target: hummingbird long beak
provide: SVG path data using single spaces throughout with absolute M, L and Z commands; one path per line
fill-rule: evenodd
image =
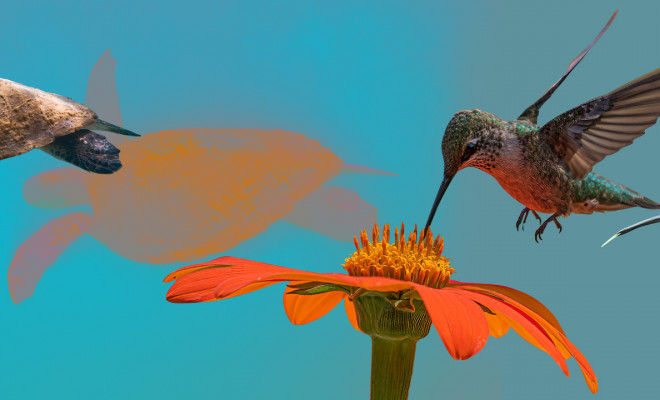
M 445 175 L 439 189 L 433 205 L 426 224 L 425 231 L 429 228 L 431 224 L 437 209 L 442 198 L 453 178 L 453 175 L 449 176 Z

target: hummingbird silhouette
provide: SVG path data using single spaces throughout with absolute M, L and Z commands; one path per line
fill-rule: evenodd
M 515 120 L 505 121 L 494 115 L 477 109 L 457 112 L 449 122 L 442 141 L 442 150 L 444 161 L 444 176 L 425 227 L 430 226 L 440 201 L 457 172 L 467 167 L 475 167 L 488 173 L 495 178 L 504 190 L 525 206 L 517 219 L 516 228 L 525 223 L 530 211 L 541 222 L 538 212 L 551 214 L 535 232 L 535 241 L 539 240 L 549 222 L 553 221 L 561 233 L 562 227 L 556 218 L 574 213 L 583 214 L 618 210 L 633 207 L 660 209 L 659 204 L 630 189 L 591 172 L 594 165 L 609 155 L 630 144 L 660 117 L 660 68 L 616 89 L 609 93 L 586 102 L 558 116 L 542 126 L 537 125 L 539 110 L 606 31 L 616 16 L 618 9 L 591 44 L 572 61 L 561 78 Z

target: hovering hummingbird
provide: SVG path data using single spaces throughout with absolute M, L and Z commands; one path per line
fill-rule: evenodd
M 494 115 L 477 109 L 457 112 L 447 126 L 442 143 L 444 163 L 444 176 L 426 225 L 430 225 L 442 197 L 457 172 L 466 167 L 475 167 L 491 174 L 509 194 L 525 206 L 518 218 L 516 228 L 525 223 L 530 212 L 541 222 L 538 212 L 552 214 L 536 231 L 534 240 L 540 239 L 548 223 L 552 221 L 561 230 L 557 217 L 574 213 L 587 214 L 637 207 L 660 209 L 659 204 L 630 189 L 591 172 L 593 166 L 607 156 L 630 144 L 660 117 L 660 68 L 604 95 L 580 105 L 558 116 L 542 126 L 537 125 L 537 118 L 541 107 L 607 30 L 617 14 L 617 10 L 591 44 L 572 61 L 563 76 L 515 120 L 507 122 Z

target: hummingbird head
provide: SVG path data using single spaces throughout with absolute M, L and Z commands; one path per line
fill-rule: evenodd
M 442 150 L 444 161 L 444 176 L 426 225 L 428 229 L 443 195 L 451 181 L 458 171 L 466 167 L 472 166 L 487 171 L 493 168 L 497 150 L 502 147 L 501 137 L 498 133 L 498 124 L 503 121 L 494 115 L 477 109 L 468 111 L 460 111 L 453 116 L 446 128 L 442 143 Z
M 498 148 L 502 148 L 498 126 L 503 121 L 494 115 L 477 109 L 469 111 L 460 111 L 453 116 L 446 128 L 442 143 L 442 150 L 444 161 L 444 178 L 451 178 L 462 169 L 470 166 L 479 168 L 487 171 L 493 168 L 493 162 Z

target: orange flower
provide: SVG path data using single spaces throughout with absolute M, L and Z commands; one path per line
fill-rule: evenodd
M 322 317 L 343 300 L 349 321 L 358 331 L 364 331 L 365 323 L 356 312 L 359 297 L 374 296 L 385 299 L 395 310 L 414 313 L 416 309 L 427 312 L 450 355 L 456 359 L 468 359 L 480 351 L 490 336 L 500 338 L 511 328 L 530 343 L 549 354 L 568 377 L 569 373 L 565 359 L 574 356 L 592 393 L 597 392 L 597 379 L 586 359 L 568 339 L 554 315 L 538 301 L 525 293 L 499 285 L 457 282 L 448 278 L 455 270 L 449 266 L 449 260 L 441 256 L 444 242 L 439 237 L 434 241 L 430 231 L 424 238 L 424 231 L 417 242 L 417 227 L 406 242 L 401 226 L 401 236 L 396 228 L 394 244 L 389 243 L 389 226 L 385 225 L 382 242 L 375 226 L 371 243 L 363 231 L 361 236 L 362 248 L 355 242 L 357 250 L 343 265 L 350 275 L 335 273 L 315 273 L 231 257 L 222 257 L 209 262 L 184 267 L 168 275 L 164 282 L 176 281 L 167 293 L 167 300 L 176 303 L 206 302 L 238 296 L 284 281 L 290 282 L 284 294 L 284 306 L 287 315 L 293 324 L 305 324 Z

